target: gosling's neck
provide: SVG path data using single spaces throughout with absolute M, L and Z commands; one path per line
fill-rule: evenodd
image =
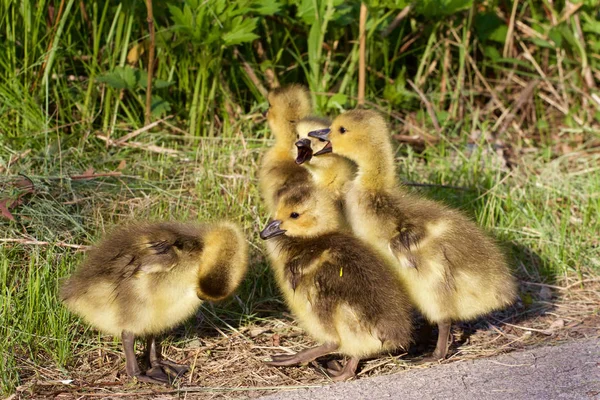
M 323 155 L 322 157 L 314 162 L 307 163 L 306 166 L 318 186 L 326 189 L 337 198 L 345 193 L 345 189 L 348 182 L 352 180 L 356 174 L 356 165 L 349 160 L 341 156 L 333 154 Z
M 365 149 L 361 154 L 361 156 L 356 158 L 355 161 L 358 167 L 358 172 L 355 181 L 358 185 L 364 189 L 378 191 L 395 189 L 396 185 L 396 174 L 393 154 L 390 146 L 378 149 L 377 148 Z
M 279 153 L 289 153 L 290 156 L 292 156 L 292 151 L 295 147 L 296 136 L 295 132 L 295 128 L 294 124 L 289 123 L 284 127 L 275 135 L 275 142 L 273 148 Z

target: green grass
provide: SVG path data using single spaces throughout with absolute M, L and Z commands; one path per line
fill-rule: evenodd
M 48 369 L 65 378 L 76 356 L 95 347 L 99 336 L 62 308 L 56 297 L 59 282 L 82 261 L 82 252 L 63 244 L 90 245 L 114 224 L 130 219 L 210 220 L 224 217 L 241 223 L 251 243 L 252 269 L 237 298 L 217 306 L 208 321 L 215 324 L 245 325 L 269 317 L 280 307 L 257 233 L 268 218 L 257 195 L 257 163 L 271 137 L 259 112 L 267 105 L 263 93 L 272 81 L 306 83 L 313 91 L 319 112 L 332 115 L 356 105 L 358 56 L 358 2 L 317 1 L 317 18 L 310 2 L 281 3 L 279 10 L 258 10 L 259 1 L 221 9 L 217 0 L 155 3 L 157 38 L 154 118 L 171 118 L 129 140 L 126 145 L 107 145 L 102 137 L 119 138 L 144 126 L 145 54 L 128 64 L 132 49 L 148 48 L 143 4 L 106 2 L 37 2 L 0 1 L 0 201 L 17 198 L 23 191 L 15 185 L 22 173 L 34 182 L 35 192 L 22 196 L 23 203 L 11 209 L 16 221 L 0 217 L 0 239 L 51 243 L 0 242 L 0 384 L 4 395 Z M 489 1 L 436 13 L 428 8 L 435 0 L 416 7 L 385 40 L 380 35 L 400 9 L 387 4 L 369 8 L 367 101 L 388 115 L 394 131 L 403 136 L 397 148 L 398 174 L 403 181 L 433 184 L 413 189 L 464 210 L 502 241 L 520 278 L 533 281 L 560 281 L 561 276 L 599 275 L 600 155 L 600 106 L 594 98 L 599 92 L 584 79 L 587 73 L 600 85 L 598 10 L 589 0 L 572 15 L 549 3 L 520 2 L 515 15 L 531 31 L 515 28 L 507 53 L 503 56 L 512 4 Z M 121 172 L 120 176 L 72 179 L 93 167 L 97 173 Z M 409 79 L 424 93 L 433 115 L 426 108 Z M 241 9 L 249 26 L 231 22 Z M 520 101 L 528 82 L 537 81 L 537 86 Z M 197 21 L 187 20 L 184 2 Z M 182 11 L 182 16 L 164 6 L 168 3 Z M 547 12 L 557 16 L 557 24 L 547 19 Z

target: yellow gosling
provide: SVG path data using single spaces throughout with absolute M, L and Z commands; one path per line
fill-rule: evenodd
M 328 129 L 312 132 L 308 136 L 328 141 L 333 153 L 347 157 L 357 164 L 358 172 L 345 197 L 347 218 L 355 234 L 372 245 L 395 266 L 413 303 L 430 321 L 438 324 L 439 332 L 437 344 L 432 359 L 443 359 L 447 353 L 451 322 L 470 320 L 494 310 L 509 306 L 517 295 L 517 286 L 503 255 L 494 240 L 461 213 L 438 203 L 410 193 L 397 183 L 390 134 L 385 120 L 379 113 L 368 110 L 353 110 L 338 116 Z
M 225 298 L 234 292 L 246 273 L 248 260 L 247 243 L 239 227 L 231 223 L 198 224 L 162 222 L 158 223 L 136 223 L 118 228 L 91 250 L 85 261 L 61 287 L 61 297 L 67 308 L 101 331 L 117 336 L 121 335 L 126 359 L 126 372 L 140 381 L 166 384 L 187 371 L 187 367 L 161 359 L 154 337 L 181 323 L 194 314 L 204 300 L 216 301 Z M 134 345 L 136 336 L 147 337 L 146 350 L 151 369 L 142 374 L 135 357 Z
M 345 380 L 353 377 L 360 359 L 400 348 L 406 349 L 412 340 L 412 323 L 410 303 L 399 279 L 391 267 L 368 246 L 352 235 L 340 232 L 341 218 L 333 200 L 325 192 L 315 189 L 298 188 L 286 193 L 280 200 L 273 220 L 261 233 L 261 238 L 267 241 L 268 253 L 277 283 L 286 303 L 297 319 L 301 327 L 322 345 L 291 355 L 274 355 L 269 364 L 277 366 L 290 366 L 308 362 L 326 354 L 335 352 L 351 358 L 343 368 L 332 366 L 328 371 L 334 380 Z

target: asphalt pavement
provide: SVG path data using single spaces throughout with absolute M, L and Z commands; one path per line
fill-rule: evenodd
M 368 378 L 316 388 L 281 392 L 261 398 L 265 400 L 313 400 L 317 399 L 338 400 L 375 399 L 470 399 L 507 399 L 511 400 L 532 399 L 589 399 L 600 400 L 600 339 L 587 339 L 531 349 L 483 359 L 451 362 L 433 366 L 427 369 L 412 370 L 391 375 Z

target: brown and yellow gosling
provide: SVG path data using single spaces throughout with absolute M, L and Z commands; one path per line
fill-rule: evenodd
M 412 320 L 410 303 L 400 281 L 391 267 L 368 246 L 354 236 L 340 232 L 340 217 L 332 199 L 325 192 L 315 189 L 297 188 L 286 193 L 280 200 L 273 220 L 261 233 L 261 238 L 267 241 L 268 253 L 277 283 L 288 306 L 294 314 L 302 328 L 322 345 L 291 355 L 273 355 L 269 364 L 277 366 L 290 366 L 308 362 L 330 353 L 338 353 L 351 358 L 342 369 L 336 362 L 328 371 L 334 380 L 345 380 L 353 377 L 360 359 L 401 348 L 406 349 L 412 340 Z
M 414 305 L 432 322 L 437 323 L 439 330 L 437 345 L 432 357 L 437 360 L 445 357 L 447 353 L 451 322 L 470 320 L 494 310 L 509 306 L 517 295 L 517 285 L 502 253 L 494 240 L 461 212 L 411 193 L 397 182 L 390 134 L 385 120 L 379 113 L 368 110 L 353 110 L 338 116 L 328 129 L 312 132 L 308 136 L 327 141 L 326 147 L 330 147 L 334 153 L 347 157 L 357 164 L 358 172 L 345 197 L 346 215 L 356 235 L 372 245 L 394 265 L 405 286 Z
M 194 314 L 204 300 L 220 300 L 234 292 L 246 273 L 248 258 L 247 243 L 240 228 L 229 222 L 202 224 L 163 222 L 155 223 L 145 222 L 127 225 L 116 229 L 89 252 L 85 261 L 61 287 L 61 297 L 67 308 L 101 331 L 117 336 L 121 335 L 126 359 L 126 373 L 140 381 L 166 384 L 187 371 L 187 367 L 162 359 L 154 337 L 181 323 Z M 137 336 L 147 337 L 146 354 L 151 368 L 142 374 L 135 357 L 134 343 Z

